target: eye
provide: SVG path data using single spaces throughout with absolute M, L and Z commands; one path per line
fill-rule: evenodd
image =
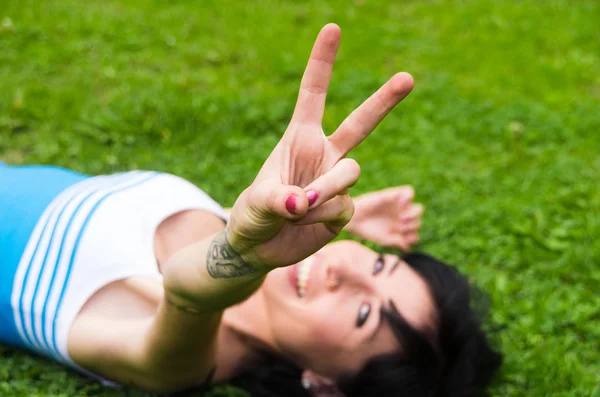
M 373 275 L 377 275 L 378 274 L 384 269 L 385 265 L 385 263 L 383 255 L 379 255 L 378 259 L 377 260 L 374 265 L 373 274 Z
M 371 305 L 367 303 L 365 303 L 360 306 L 358 315 L 356 323 L 356 326 L 359 328 L 364 325 L 368 318 L 371 311 Z

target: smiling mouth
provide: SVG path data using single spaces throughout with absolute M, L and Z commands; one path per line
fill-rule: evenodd
M 299 297 L 304 297 L 309 283 L 310 276 L 310 272 L 314 262 L 314 257 L 309 257 L 304 260 L 297 265 L 297 281 L 296 286 L 297 292 Z

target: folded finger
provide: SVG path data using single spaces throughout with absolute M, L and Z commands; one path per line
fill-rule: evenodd
M 306 187 L 304 189 L 309 200 L 309 207 L 314 208 L 341 194 L 347 194 L 349 188 L 355 185 L 360 176 L 360 165 L 353 159 L 346 158 L 337 162 L 332 169 L 318 178 Z
M 339 233 L 342 229 L 351 219 L 354 213 L 354 205 L 353 201 L 349 195 L 340 195 L 330 200 L 308 212 L 304 217 L 294 223 L 294 225 L 306 225 L 318 223 L 322 223 L 335 233 Z
M 391 110 L 405 97 L 409 94 L 413 87 L 414 81 L 411 75 L 407 73 L 399 73 L 395 75 L 370 97 L 347 117 L 333 134 L 328 139 L 339 152 L 340 157 L 344 157 L 347 153 L 360 144 L 376 127 Z
M 258 220 L 267 218 L 278 217 L 293 221 L 302 217 L 308 211 L 308 200 L 305 193 L 302 188 L 292 185 L 286 185 L 268 182 L 264 182 L 256 186 L 250 193 L 248 197 L 248 207 Z

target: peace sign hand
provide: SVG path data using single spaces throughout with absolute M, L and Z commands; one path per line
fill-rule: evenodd
M 408 73 L 398 73 L 347 117 L 332 135 L 326 137 L 321 126 L 324 111 L 326 95 L 340 39 L 340 28 L 334 24 L 328 24 L 320 32 L 313 47 L 310 58 L 301 82 L 297 103 L 290 123 L 282 138 L 265 162 L 253 183 L 238 198 L 232 210 L 227 232 L 227 238 L 232 247 L 247 263 L 269 269 L 295 263 L 314 253 L 334 238 L 351 219 L 354 209 L 352 201 L 347 190 L 356 183 L 360 174 L 359 165 L 353 160 L 345 158 L 346 154 L 361 143 L 396 105 L 413 89 L 413 79 Z

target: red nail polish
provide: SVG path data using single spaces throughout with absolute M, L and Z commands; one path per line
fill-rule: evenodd
M 288 212 L 295 215 L 297 214 L 296 205 L 296 198 L 293 196 L 288 196 L 288 197 L 285 202 L 285 205 Z
M 310 190 L 312 191 L 307 192 L 307 195 L 309 206 L 311 206 L 315 203 L 318 198 L 318 193 L 314 191 Z

